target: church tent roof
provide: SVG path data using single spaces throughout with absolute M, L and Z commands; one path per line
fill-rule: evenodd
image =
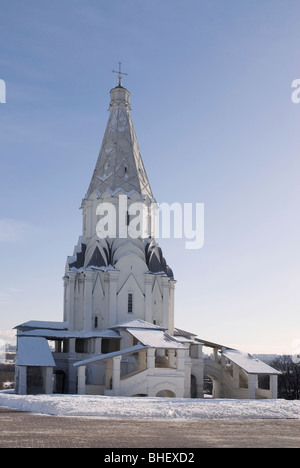
M 153 195 L 140 152 L 133 124 L 130 113 L 130 107 L 129 100 L 130 92 L 121 86 L 119 86 L 111 90 L 110 114 L 100 151 L 92 179 L 85 198 L 88 198 L 93 192 L 102 193 L 109 189 L 111 191 L 122 189 L 126 192 L 134 191 L 153 200 Z

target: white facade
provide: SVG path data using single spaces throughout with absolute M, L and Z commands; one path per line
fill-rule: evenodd
M 111 90 L 110 115 L 98 159 L 87 193 L 82 202 L 83 229 L 72 256 L 67 258 L 64 280 L 64 313 L 63 322 L 28 322 L 17 327 L 19 340 L 16 379 L 16 392 L 23 393 L 44 392 L 92 394 L 134 396 L 132 395 L 191 397 L 203 397 L 203 377 L 208 376 L 214 381 L 214 396 L 240 398 L 275 397 L 277 372 L 268 366 L 263 368 L 256 362 L 251 362 L 250 371 L 247 367 L 252 358 L 241 359 L 240 355 L 232 353 L 225 355 L 226 347 L 200 341 L 194 334 L 174 328 L 174 291 L 176 282 L 172 270 L 167 264 L 153 234 L 151 205 L 155 202 L 140 153 L 130 114 L 129 91 L 119 86 Z M 138 238 L 129 237 L 128 230 L 134 220 L 134 204 L 139 204 L 144 214 L 147 229 L 143 230 Z M 111 206 L 117 215 L 113 227 L 106 238 L 99 236 L 99 222 L 104 219 Z M 261 373 L 271 375 L 269 390 L 259 394 L 256 376 Z M 36 360 L 28 351 L 31 347 L 41 346 L 47 359 Z M 214 359 L 203 359 L 202 344 L 213 348 Z M 56 344 L 50 359 L 44 344 L 51 341 Z M 101 232 L 107 228 L 102 222 Z

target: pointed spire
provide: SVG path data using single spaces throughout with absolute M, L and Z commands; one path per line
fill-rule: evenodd
M 130 114 L 130 92 L 125 88 L 121 86 L 117 86 L 110 91 L 111 98 L 109 110 L 110 114 L 102 144 L 94 172 L 86 197 L 87 198 L 95 191 L 102 193 L 107 189 L 114 191 L 119 188 L 127 192 L 135 190 L 142 195 L 146 195 L 153 200 L 153 195 L 140 153 L 136 136 Z

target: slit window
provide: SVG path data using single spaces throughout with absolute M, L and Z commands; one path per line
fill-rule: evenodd
M 128 313 L 132 313 L 133 311 L 133 295 L 132 293 L 128 293 Z

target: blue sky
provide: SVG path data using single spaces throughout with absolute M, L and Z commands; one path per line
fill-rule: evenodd
M 0 79 L 5 80 L 7 89 L 6 104 L 0 104 L 0 255 L 2 268 L 0 274 L 0 337 L 17 324 L 31 319 L 62 320 L 63 278 L 66 256 L 71 254 L 81 232 L 81 201 L 87 190 L 101 144 L 108 116 L 109 90 L 118 83 L 112 72 L 121 60 L 128 76 L 123 83 L 131 92 L 132 116 L 145 166 L 157 202 L 205 203 L 205 246 L 197 251 L 185 250 L 183 240 L 161 240 L 164 254 L 176 277 L 175 321 L 178 327 L 194 331 L 202 338 L 255 352 L 292 352 L 292 341 L 300 338 L 299 203 L 300 104 L 291 102 L 292 81 L 300 77 L 300 5 L 298 0 L 152 0 L 148 2 L 137 0 L 51 0 L 0 0 Z

